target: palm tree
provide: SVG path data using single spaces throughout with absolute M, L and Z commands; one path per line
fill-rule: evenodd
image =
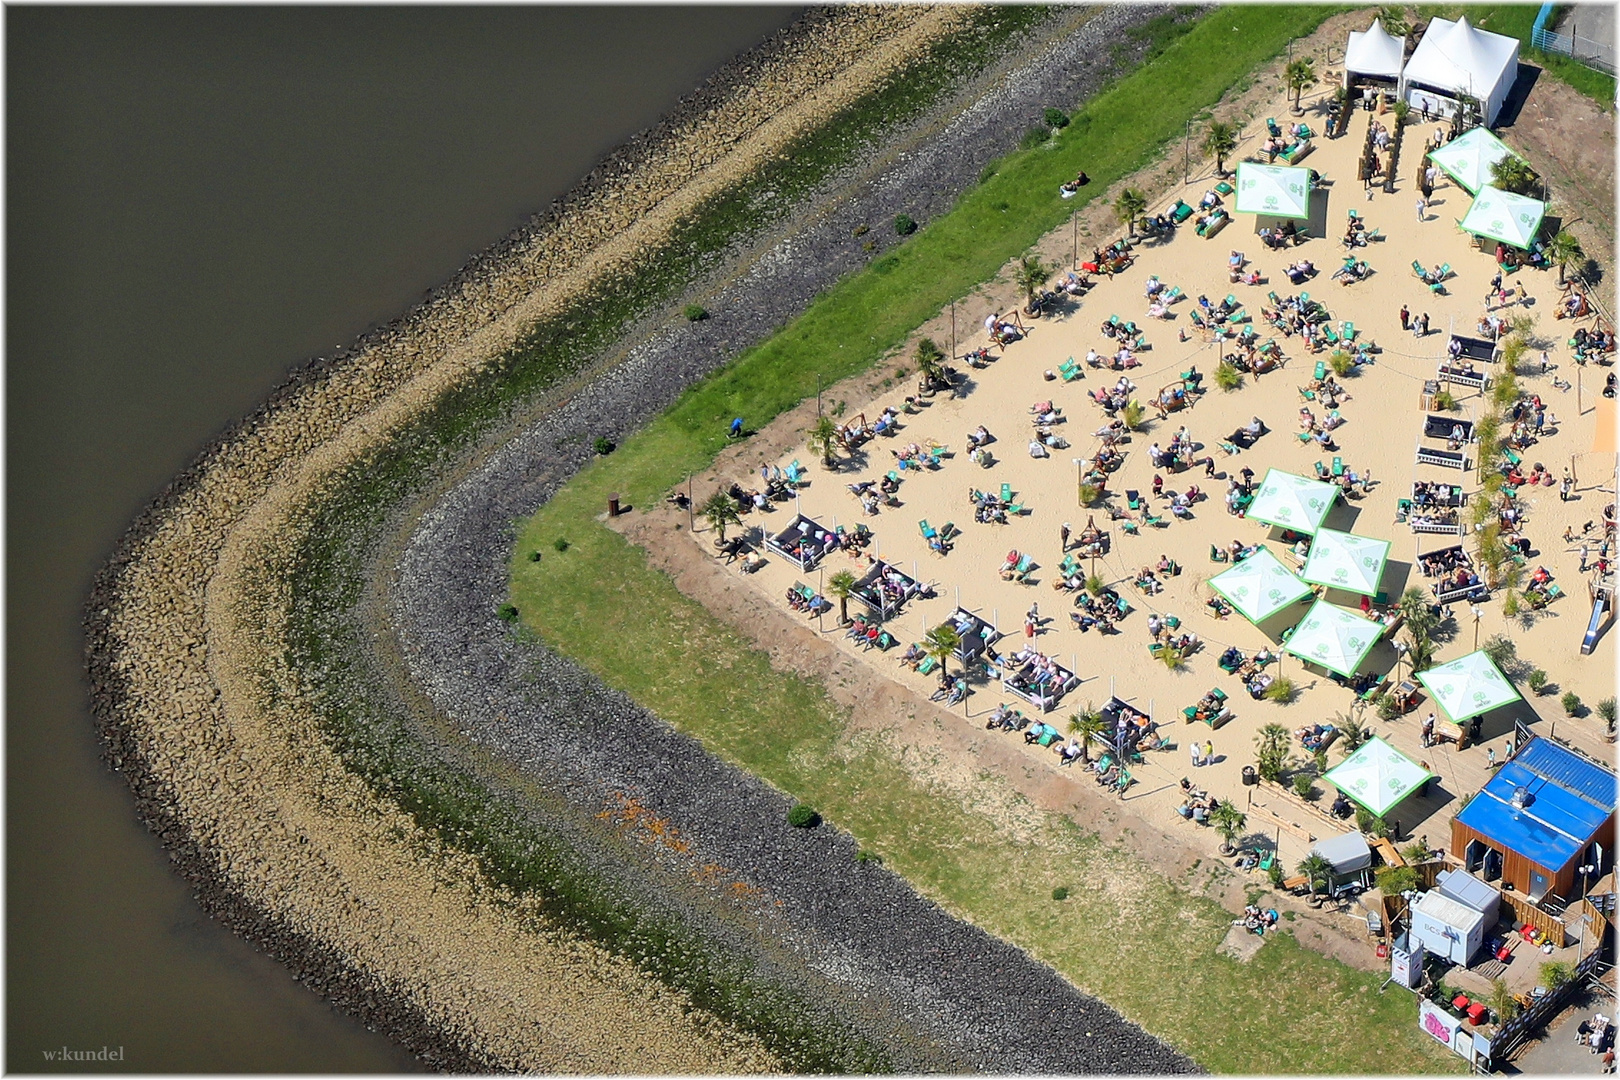
M 1580 260 L 1584 254 L 1576 238 L 1566 230 L 1561 229 L 1546 244 L 1546 255 L 1559 266 L 1559 285 L 1565 284 L 1566 267 Z
M 1323 856 L 1313 851 L 1297 865 L 1297 872 L 1307 878 L 1311 894 L 1313 898 L 1317 895 L 1318 884 L 1325 888 L 1329 882 L 1333 865 Z
M 1158 658 L 1170 671 L 1177 671 L 1183 666 L 1185 655 L 1183 650 L 1168 644 L 1158 651 Z
M 1053 268 L 1046 266 L 1038 255 L 1029 255 L 1022 258 L 1015 272 L 1015 281 L 1026 297 L 1027 311 L 1033 312 L 1037 294 L 1053 272 Z
M 1100 744 L 1104 742 L 1103 737 L 1106 730 L 1106 724 L 1101 714 L 1089 701 L 1083 708 L 1070 717 L 1068 728 L 1070 734 L 1078 737 L 1083 760 L 1089 761 L 1089 747 L 1094 741 Z
M 1234 841 L 1246 826 L 1246 815 L 1229 800 L 1222 800 L 1209 815 L 1210 824 L 1223 839 L 1222 854 L 1231 854 L 1234 849 Z
M 837 572 L 827 579 L 825 586 L 825 592 L 839 600 L 840 608 L 839 626 L 848 624 L 847 603 L 858 581 L 855 576 L 848 568 Z
M 1134 188 L 1127 188 L 1116 198 L 1114 204 L 1116 217 L 1128 226 L 1130 236 L 1134 237 L 1134 227 L 1137 219 L 1147 207 L 1147 201 L 1142 192 Z
M 1224 158 L 1236 148 L 1238 133 L 1236 126 L 1228 122 L 1212 120 L 1208 126 L 1205 139 L 1202 145 L 1202 150 L 1216 159 L 1218 175 L 1225 175 Z
M 1522 195 L 1529 193 L 1536 184 L 1537 176 L 1524 160 L 1516 156 L 1509 155 L 1492 163 L 1491 168 L 1492 185 L 1500 189 Z
M 818 418 L 809 430 L 807 443 L 811 449 L 821 454 L 824 464 L 830 467 L 835 466 L 834 451 L 839 442 L 839 427 L 831 418 L 824 415 Z
M 1294 111 L 1297 115 L 1300 111 L 1300 101 L 1303 91 L 1317 83 L 1313 59 L 1306 57 L 1290 61 L 1284 71 L 1284 80 L 1288 88 L 1294 94 Z
M 944 622 L 928 631 L 924 638 L 923 651 L 940 665 L 942 673 L 946 673 L 948 660 L 961 644 L 961 637 L 952 624 Z
M 1353 754 L 1370 735 L 1359 716 L 1337 713 L 1335 717 L 1335 726 L 1339 733 L 1339 740 L 1346 755 Z
M 1420 586 L 1411 586 L 1406 589 L 1397 602 L 1397 608 L 1410 635 L 1415 639 L 1420 637 L 1426 639 L 1430 636 L 1437 623 L 1431 604 L 1429 594 Z
M 725 540 L 726 527 L 730 524 L 740 524 L 740 516 L 731 497 L 724 490 L 716 490 L 702 506 L 699 512 L 716 532 L 721 543 Z
M 1276 781 L 1281 774 L 1288 755 L 1290 734 L 1288 729 L 1281 724 L 1271 723 L 1262 727 L 1256 737 L 1256 767 L 1260 778 L 1269 781 Z

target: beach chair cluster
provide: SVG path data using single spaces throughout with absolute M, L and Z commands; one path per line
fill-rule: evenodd
M 1226 706 L 1227 694 L 1217 687 L 1207 692 L 1199 702 L 1182 710 L 1186 723 L 1205 722 L 1214 730 L 1226 722 L 1232 715 L 1230 709 Z
M 885 652 L 897 643 L 893 636 L 876 620 L 869 620 L 858 614 L 853 620 L 850 628 L 844 636 L 869 651 L 876 648 L 879 652 Z
M 1445 295 L 1444 283 L 1452 274 L 1452 268 L 1447 263 L 1430 270 L 1425 269 L 1420 262 L 1414 260 L 1411 265 L 1414 275 L 1430 288 L 1431 292 L 1437 295 Z
M 942 528 L 934 529 L 925 518 L 919 521 L 919 529 L 931 552 L 942 557 L 948 554 L 952 548 L 952 541 L 960 532 L 953 523 L 947 522 Z

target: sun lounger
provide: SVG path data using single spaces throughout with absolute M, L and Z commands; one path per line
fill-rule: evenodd
M 1174 221 L 1178 224 L 1185 222 L 1195 212 L 1193 207 L 1182 200 L 1178 199 L 1176 204 L 1171 209 L 1170 214 Z
M 1141 507 L 1141 497 L 1139 491 L 1132 489 L 1127 489 L 1125 492 L 1129 509 L 1138 511 Z
M 1234 443 L 1227 441 L 1222 441 L 1218 443 L 1218 448 L 1226 455 L 1230 456 L 1238 453 L 1239 449 Z
M 1345 469 L 1341 456 L 1335 456 L 1332 461 L 1332 476 L 1337 477 L 1343 476 Z
M 1000 498 L 1003 503 L 1011 503 L 1014 492 L 1009 483 L 1004 482 L 1001 486 L 1000 494 Z
M 928 675 L 937 669 L 938 663 L 934 657 L 929 656 L 924 658 L 916 669 L 919 674 Z
M 1318 360 L 1315 364 L 1313 371 L 1313 379 L 1319 382 L 1325 378 L 1326 368 L 1325 361 Z

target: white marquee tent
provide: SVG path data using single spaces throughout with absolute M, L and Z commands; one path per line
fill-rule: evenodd
M 1430 112 L 1449 116 L 1455 109 L 1457 95 L 1466 94 L 1480 101 L 1486 126 L 1494 123 L 1517 77 L 1518 39 L 1476 29 L 1462 16 L 1454 22 L 1434 17 L 1402 72 L 1400 95 L 1416 110 L 1428 106 Z
M 1404 41 L 1391 35 L 1384 29 L 1380 18 L 1375 17 L 1368 31 L 1350 31 L 1344 60 L 1346 85 L 1352 76 L 1397 82 L 1402 74 L 1404 57 Z

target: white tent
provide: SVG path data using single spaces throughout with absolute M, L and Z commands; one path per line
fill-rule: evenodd
M 1293 575 L 1268 549 L 1262 546 L 1253 554 L 1227 570 L 1208 579 L 1207 584 L 1230 602 L 1243 616 L 1256 625 L 1311 592 L 1310 588 Z
M 1417 678 L 1432 694 L 1436 702 L 1451 720 L 1460 724 L 1474 716 L 1521 699 L 1520 695 L 1483 650 L 1478 650 L 1455 660 L 1418 673 Z
M 1380 18 L 1375 17 L 1368 31 L 1350 31 L 1344 59 L 1346 82 L 1353 76 L 1361 76 L 1398 81 L 1403 70 L 1404 52 L 1404 41 L 1391 35 L 1384 29 Z
M 1539 231 L 1547 205 L 1538 200 L 1498 189 L 1487 185 L 1481 189 L 1460 223 L 1461 228 L 1475 235 L 1487 237 L 1521 249 L 1528 249 Z
M 1497 161 L 1517 156 L 1499 139 L 1484 127 L 1476 127 L 1459 137 L 1430 152 L 1427 157 L 1471 193 L 1477 193 L 1492 181 L 1491 167 Z
M 1324 585 L 1369 596 L 1377 596 L 1391 542 L 1322 527 L 1314 535 L 1308 558 L 1299 576 L 1302 581 Z
M 1319 598 L 1295 628 L 1283 646 L 1285 651 L 1347 678 L 1354 677 L 1358 666 L 1382 635 L 1384 628 L 1382 624 L 1329 604 Z
M 1372 736 L 1343 762 L 1325 774 L 1324 779 L 1375 815 L 1382 816 L 1408 795 L 1422 787 L 1430 778 L 1430 773 L 1403 755 L 1378 736 Z
M 1236 211 L 1293 219 L 1310 219 L 1310 170 L 1302 167 L 1272 166 L 1240 161 L 1236 171 Z
M 1245 513 L 1249 519 L 1307 534 L 1314 535 L 1329 512 L 1339 489 L 1333 484 L 1310 479 L 1271 467 L 1267 473 L 1253 501 Z
M 1517 77 L 1519 39 L 1474 29 L 1463 16 L 1454 22 L 1434 17 L 1402 72 L 1400 95 L 1415 109 L 1429 108 L 1429 112 L 1449 115 L 1455 111 L 1457 95 L 1466 94 L 1480 101 L 1486 126 L 1494 123 Z

